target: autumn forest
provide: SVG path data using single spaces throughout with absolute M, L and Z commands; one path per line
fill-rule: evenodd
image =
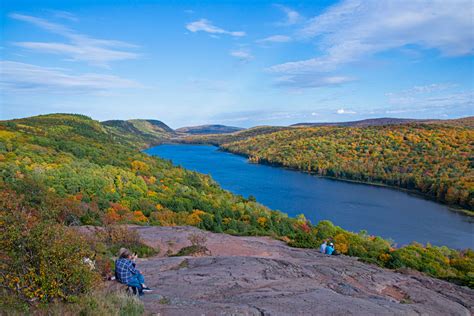
M 303 215 L 293 219 L 281 212 L 271 210 L 251 198 L 235 195 L 222 189 L 211 177 L 175 166 L 169 161 L 147 155 L 141 149 L 176 137 L 156 127 L 158 123 L 140 121 L 101 123 L 83 115 L 53 114 L 0 122 L 0 249 L 0 275 L 2 304 L 25 308 L 37 302 L 74 301 L 96 288 L 111 269 L 115 252 L 121 246 L 130 247 L 146 257 L 154 252 L 138 241 L 124 238 L 116 224 L 160 225 L 164 226 L 189 225 L 215 232 L 237 235 L 270 236 L 282 240 L 295 247 L 317 248 L 323 239 L 334 240 L 342 254 L 359 257 L 363 261 L 394 269 L 408 267 L 453 282 L 474 287 L 474 253 L 472 249 L 458 250 L 415 243 L 396 249 L 391 242 L 364 232 L 349 232 L 327 221 L 312 224 Z M 410 125 L 357 128 L 338 127 L 296 128 L 265 128 L 241 131 L 225 136 L 217 136 L 223 149 L 249 156 L 252 161 L 272 163 L 328 176 L 367 182 L 375 182 L 419 191 L 443 202 L 473 210 L 473 131 L 468 126 Z M 104 226 L 109 233 L 99 240 L 86 240 L 73 229 L 83 225 Z M 96 258 L 100 269 L 92 271 L 85 268 L 81 261 L 86 255 Z M 211 142 L 209 137 L 185 141 Z M 145 131 L 153 127 L 152 135 Z M 227 143 L 226 138 L 235 140 Z

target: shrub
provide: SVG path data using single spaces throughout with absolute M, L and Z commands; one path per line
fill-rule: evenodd
M 289 242 L 288 245 L 293 247 L 302 248 L 316 248 L 319 246 L 319 242 L 314 234 L 309 233 L 302 231 L 298 231 L 295 236 L 294 239 Z
M 41 221 L 39 213 L 24 204 L 21 196 L 16 196 L 10 192 L 3 192 L 0 201 L 0 221 L 2 225 L 0 232 L 0 247 L 1 251 L 0 260 L 0 282 L 3 286 L 1 296 L 13 296 L 30 304 L 37 301 L 44 302 L 49 302 L 56 299 L 69 300 L 78 295 L 89 292 L 98 280 L 98 275 L 82 262 L 84 258 L 93 256 L 93 252 L 83 237 L 62 225 L 51 221 Z
M 203 246 L 205 245 L 207 241 L 207 237 L 205 235 L 199 234 L 191 234 L 188 238 L 192 245 L 196 245 Z
M 136 253 L 140 257 L 148 257 L 154 255 L 159 252 L 159 251 L 147 245 L 142 242 L 139 235 L 136 231 L 131 229 L 124 226 L 113 225 L 113 226 L 104 227 L 106 228 L 98 234 L 98 240 L 106 244 L 111 255 L 116 256 L 120 248 L 126 248 Z
M 207 237 L 203 235 L 199 234 L 191 234 L 187 239 L 191 242 L 191 246 L 188 246 L 184 247 L 178 251 L 179 252 L 174 255 L 170 255 L 173 256 L 191 256 L 206 255 L 210 254 L 210 253 L 209 249 L 204 245 L 207 241 Z
M 178 253 L 169 256 L 192 256 L 205 255 L 209 253 L 209 251 L 207 247 L 198 245 L 190 245 L 192 246 L 188 246 L 184 247 L 178 251 Z

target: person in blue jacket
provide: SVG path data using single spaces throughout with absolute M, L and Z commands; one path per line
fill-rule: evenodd
M 334 252 L 335 251 L 334 244 L 331 242 L 330 244 L 326 246 L 325 253 L 328 255 L 332 255 Z
M 320 251 L 323 255 L 324 254 L 326 253 L 327 241 L 328 240 L 324 240 L 320 247 Z
M 144 292 L 149 292 L 153 291 L 144 284 L 144 278 L 142 274 L 136 268 L 135 260 L 137 256 L 133 254 L 127 249 L 122 248 L 119 252 L 119 257 L 115 263 L 115 273 L 117 281 L 127 285 L 138 290 L 138 294 L 142 296 Z

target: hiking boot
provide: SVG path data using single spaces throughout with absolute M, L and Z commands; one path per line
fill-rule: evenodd
M 147 287 L 143 287 L 142 290 L 144 293 L 148 293 L 153 291 L 151 288 Z

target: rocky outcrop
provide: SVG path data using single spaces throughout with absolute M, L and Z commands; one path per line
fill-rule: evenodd
M 471 315 L 474 311 L 474 291 L 409 270 L 396 272 L 360 262 L 356 258 L 344 256 L 325 256 L 312 249 L 297 249 L 286 246 L 283 242 L 264 237 L 238 237 L 201 231 L 192 227 L 134 227 L 130 228 L 138 231 L 145 243 L 161 249 L 158 256 L 141 260 L 136 264 L 145 276 L 149 286 L 154 288 L 155 292 L 144 296 L 143 301 L 147 310 L 153 314 L 168 315 Z M 166 257 L 166 253 L 175 253 L 183 247 L 191 245 L 187 238 L 192 234 L 201 234 L 207 237 L 206 245 L 212 255 L 200 257 Z

